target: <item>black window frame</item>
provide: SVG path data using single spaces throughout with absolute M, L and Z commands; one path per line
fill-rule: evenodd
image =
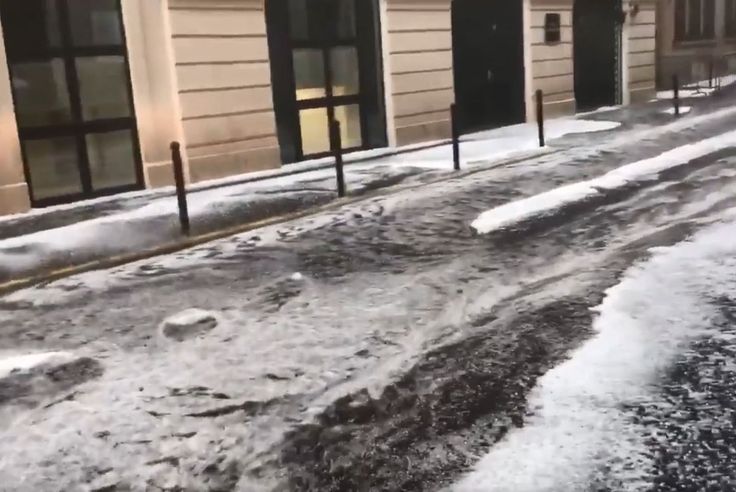
M 65 67 L 66 83 L 70 103 L 71 119 L 68 123 L 33 126 L 23 126 L 17 117 L 17 124 L 25 178 L 28 183 L 32 207 L 44 207 L 142 189 L 144 185 L 143 163 L 133 94 L 126 34 L 122 12 L 122 0 L 114 0 L 116 6 L 121 37 L 120 44 L 75 46 L 72 37 L 69 3 L 75 0 L 55 0 L 60 38 L 59 46 L 36 49 L 27 45 L 20 56 L 8 49 L 6 40 L 7 64 L 11 80 L 13 79 L 13 64 L 46 61 L 61 59 Z M 85 121 L 82 112 L 81 93 L 76 62 L 79 57 L 118 56 L 123 58 L 126 74 L 125 82 L 129 108 L 129 115 L 124 117 L 104 118 Z M 49 139 L 55 138 L 74 138 L 77 147 L 78 167 L 82 192 L 36 199 L 33 193 L 33 184 L 25 145 L 27 141 Z M 135 170 L 135 183 L 101 189 L 95 189 L 92 184 L 92 178 L 86 140 L 87 135 L 108 133 L 116 131 L 130 131 Z M 24 0 L 0 0 L 0 22 L 2 22 L 2 3 L 20 1 Z M 11 83 L 11 90 L 14 106 L 17 107 L 17 96 Z
M 318 5 L 312 0 L 313 14 L 323 14 L 324 29 L 311 29 L 309 34 L 320 33 L 310 39 L 293 39 L 287 0 L 269 0 L 266 4 L 266 12 L 273 87 L 273 94 L 282 159 L 286 163 L 329 156 L 333 150 L 309 154 L 304 154 L 299 111 L 307 109 L 326 108 L 328 121 L 335 120 L 335 108 L 348 105 L 358 105 L 360 113 L 361 145 L 342 149 L 346 152 L 360 151 L 387 145 L 380 37 L 380 27 L 378 21 L 378 3 L 374 0 L 320 0 L 326 4 L 335 4 L 340 1 L 349 1 L 353 3 L 355 30 L 352 36 L 340 36 L 335 29 L 327 29 L 331 26 L 329 14 L 337 9 Z M 322 55 L 325 96 L 299 100 L 296 96 L 296 83 L 293 54 L 298 49 L 311 49 L 320 50 Z M 357 94 L 333 95 L 333 74 L 330 50 L 341 47 L 351 47 L 356 49 L 358 56 L 359 85 Z M 380 129 L 370 121 L 370 112 L 379 112 L 381 120 Z
M 316 36 L 310 39 L 294 39 L 291 35 L 291 25 L 289 29 L 290 52 L 292 67 L 294 66 L 293 54 L 295 50 L 304 49 L 320 50 L 322 54 L 325 96 L 299 100 L 295 100 L 297 115 L 302 110 L 309 109 L 326 108 L 328 121 L 333 121 L 335 117 L 335 107 L 354 104 L 361 106 L 363 88 L 359 87 L 358 92 L 354 94 L 337 96 L 333 94 L 333 78 L 334 72 L 330 55 L 331 50 L 335 48 L 354 48 L 358 51 L 357 18 L 353 35 L 343 37 L 338 34 L 336 29 L 329 29 L 333 24 L 333 19 L 327 14 L 334 10 L 334 5 L 340 1 L 348 1 L 353 3 L 352 9 L 356 8 L 356 0 L 320 0 L 326 3 L 332 4 L 332 9 L 326 7 L 315 9 L 317 13 L 326 14 L 321 17 L 322 25 L 315 29 Z M 303 144 L 301 140 L 302 131 L 299 131 L 298 154 L 298 159 L 317 158 L 329 155 L 331 151 L 304 155 L 303 150 Z M 363 149 L 364 131 L 364 117 L 362 109 L 360 116 L 361 130 L 361 146 L 343 149 L 347 152 Z M 364 71 L 359 65 L 359 74 Z M 297 116 L 297 123 L 301 128 L 301 124 Z M 291 21 L 290 15 L 286 23 Z
M 674 18 L 675 34 L 674 39 L 675 43 L 706 41 L 715 41 L 715 0 L 674 0 Z

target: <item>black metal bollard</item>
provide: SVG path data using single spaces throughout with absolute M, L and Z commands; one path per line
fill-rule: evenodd
M 186 193 L 183 165 L 179 142 L 173 141 L 170 146 L 171 148 L 173 167 L 176 189 L 179 213 L 179 217 L 182 234 L 189 235 L 190 231 L 190 226 Z
M 680 115 L 679 87 L 679 82 L 677 74 L 672 75 L 673 91 L 673 101 L 675 117 Z
M 345 188 L 342 147 L 340 125 L 339 121 L 333 119 L 330 124 L 330 141 L 335 161 L 336 176 L 338 196 L 340 197 L 344 197 L 346 193 Z
M 452 150 L 453 152 L 453 167 L 456 171 L 460 170 L 460 159 L 459 136 L 459 132 L 457 112 L 457 108 L 455 103 L 452 103 L 450 107 L 451 125 Z
M 709 61 L 709 88 L 713 89 L 714 75 L 714 62 L 712 58 Z
M 539 147 L 545 147 L 544 122 L 543 97 L 543 91 L 539 88 L 536 92 L 536 113 L 537 119 L 538 131 Z

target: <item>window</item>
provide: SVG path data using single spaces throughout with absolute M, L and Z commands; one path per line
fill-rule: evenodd
M 358 103 L 360 90 L 355 15 L 355 0 L 289 0 L 289 22 L 296 90 L 296 98 L 298 102 L 303 156 L 320 155 L 330 152 L 328 121 L 333 118 L 340 120 L 343 125 L 341 129 L 344 147 L 362 148 L 359 111 L 348 111 L 347 103 Z M 353 133 L 353 138 L 346 138 L 348 128 L 358 128 Z
M 35 207 L 137 188 L 142 185 L 142 176 L 119 0 L 0 0 L 0 21 L 2 21 L 16 115 L 27 178 Z
M 731 37 L 736 37 L 736 0 L 725 0 L 725 32 L 726 36 Z
M 343 148 L 347 151 L 385 145 L 385 129 L 381 98 L 380 45 L 378 41 L 377 2 L 364 0 L 274 0 L 266 3 L 266 9 L 276 117 L 283 160 L 289 162 L 330 154 L 329 121 L 340 121 Z
M 687 41 L 706 40 L 713 39 L 715 34 L 715 0 L 675 0 L 675 41 Z M 730 4 L 733 0 L 727 0 Z

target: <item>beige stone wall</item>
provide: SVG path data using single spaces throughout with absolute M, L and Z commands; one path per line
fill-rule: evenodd
M 532 90 L 542 89 L 545 95 L 545 114 L 551 116 L 575 113 L 573 40 L 573 0 L 531 0 L 530 26 L 527 32 L 530 38 L 532 66 Z M 623 103 L 642 101 L 651 97 L 654 93 L 656 68 L 655 63 L 655 35 L 656 31 L 655 16 L 656 3 L 652 0 L 638 0 L 640 10 L 636 16 L 628 15 L 622 31 L 622 41 L 621 52 L 622 60 L 621 75 L 623 86 Z M 561 42 L 549 45 L 544 42 L 544 17 L 547 12 L 561 14 Z M 628 10 L 630 2 L 623 2 L 624 9 Z
M 2 29 L 0 25 L 0 215 L 4 215 L 26 211 L 30 208 L 30 200 L 24 174 L 13 103 Z
M 639 0 L 640 11 L 635 15 L 628 15 L 626 24 L 623 31 L 624 37 L 623 45 L 624 55 L 623 61 L 625 65 L 623 73 L 625 81 L 628 85 L 628 101 L 633 103 L 647 101 L 655 95 L 656 75 L 656 2 L 649 0 Z
M 173 59 L 173 53 L 170 32 L 168 25 L 169 19 L 166 0 L 124 0 L 122 4 L 122 11 L 125 28 L 131 81 L 146 187 L 155 187 L 173 184 L 173 173 L 170 152 L 170 142 L 181 141 L 183 136 Z
M 264 7 L 263 0 L 169 0 L 170 19 L 184 139 L 188 155 L 190 176 L 193 182 L 279 166 L 280 162 L 271 89 Z
M 444 138 L 450 136 L 449 108 L 454 100 L 452 61 L 452 41 L 450 0 L 386 0 L 385 18 L 387 38 L 382 39 L 389 57 L 385 65 L 386 75 L 391 81 L 385 85 L 390 88 L 391 104 L 387 104 L 387 108 L 393 107 L 393 125 L 395 129 L 395 143 L 401 145 L 422 141 Z M 391 112 L 387 110 L 387 118 L 392 118 Z
M 545 116 L 552 117 L 575 112 L 574 86 L 572 14 L 573 0 L 532 0 L 530 7 L 531 11 L 529 28 L 526 33 L 531 49 L 532 75 L 532 92 L 540 89 L 544 92 L 545 110 Z M 544 39 L 544 21 L 546 13 L 559 13 L 561 18 L 561 42 L 553 44 L 545 44 Z

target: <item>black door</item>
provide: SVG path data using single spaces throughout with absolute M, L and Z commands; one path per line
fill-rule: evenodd
M 620 13 L 620 0 L 575 0 L 573 16 L 574 44 L 574 65 L 575 93 L 578 111 L 585 111 L 617 103 L 618 51 L 618 39 L 620 35 L 618 21 Z
M 340 121 L 343 147 L 346 151 L 386 146 L 386 138 L 377 0 L 267 0 L 266 10 L 275 114 L 282 158 L 285 163 L 330 154 L 329 121 L 334 120 Z
M 452 0 L 453 60 L 454 70 L 455 98 L 463 131 L 479 130 L 522 122 L 525 116 L 524 85 L 522 1 L 518 0 Z

